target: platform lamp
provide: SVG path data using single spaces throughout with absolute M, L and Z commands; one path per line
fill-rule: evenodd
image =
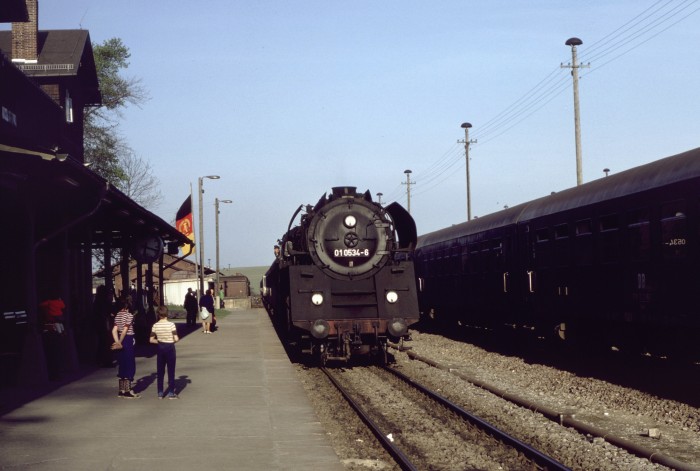
M 209 176 L 198 177 L 199 205 L 199 253 L 200 255 L 199 260 L 200 264 L 199 271 L 199 293 L 200 299 L 204 292 L 204 266 L 203 262 L 204 258 L 204 245 L 203 216 L 203 179 L 214 179 L 212 180 L 220 179 L 220 176 L 216 175 L 207 175 Z
M 222 200 L 215 198 L 215 222 L 216 244 L 216 286 L 215 299 L 217 300 L 216 307 L 220 306 L 221 301 L 218 296 L 220 290 L 219 273 L 220 275 L 219 260 L 219 204 L 222 203 L 230 204 L 234 202 L 228 199 Z

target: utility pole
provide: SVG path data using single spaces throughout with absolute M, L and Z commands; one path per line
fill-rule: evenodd
M 220 214 L 219 205 L 221 203 L 233 203 L 233 201 L 228 199 L 220 200 L 217 198 L 215 198 L 215 224 L 216 246 L 216 278 L 215 299 L 216 301 L 215 306 L 219 307 L 221 300 L 219 294 L 221 289 L 220 286 L 220 282 L 219 278 L 220 272 L 219 264 L 220 260 L 219 243 L 219 212 Z
M 407 187 L 407 208 L 409 215 L 411 212 L 410 202 L 411 196 L 411 185 L 415 184 L 415 182 L 411 182 L 410 178 L 410 174 L 413 172 L 409 169 L 408 169 L 403 172 L 406 174 L 406 182 L 401 184 L 405 184 Z
M 383 195 L 382 191 L 377 193 L 378 201 L 378 203 L 381 207 L 381 198 Z
M 458 140 L 458 143 L 465 143 L 466 174 L 466 180 L 467 202 L 467 219 L 468 221 L 472 219 L 471 214 L 471 207 L 470 184 L 470 179 L 469 148 L 471 143 L 477 143 L 477 140 L 469 140 L 469 130 L 472 126 L 470 123 L 466 122 L 460 126 L 465 130 L 465 140 Z
M 573 36 L 565 42 L 565 45 L 571 46 L 572 54 L 572 63 L 567 65 L 561 64 L 561 68 L 571 68 L 572 70 L 574 97 L 575 132 L 576 160 L 577 186 L 581 185 L 583 183 L 582 172 L 582 159 L 581 144 L 580 127 L 579 104 L 578 79 L 578 69 L 582 67 L 590 67 L 590 64 L 586 65 L 577 64 L 577 53 L 576 46 L 582 45 L 582 40 Z
M 198 177 L 199 212 L 199 254 L 200 254 L 199 258 L 200 264 L 199 269 L 199 296 L 201 297 L 204 293 L 204 241 L 203 218 L 203 179 L 209 179 L 216 180 L 221 178 L 217 175 L 209 175 L 207 176 Z

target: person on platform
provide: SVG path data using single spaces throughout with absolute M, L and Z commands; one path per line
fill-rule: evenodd
M 112 331 L 112 335 L 114 342 L 112 346 L 112 350 L 119 350 L 118 363 L 119 392 L 118 397 L 123 398 L 132 399 L 141 397 L 132 390 L 132 383 L 134 379 L 136 367 L 135 356 L 135 338 L 133 326 L 134 322 L 134 315 L 131 311 L 132 303 L 130 296 L 124 296 L 119 299 L 118 306 L 119 310 L 115 317 L 115 322 Z
M 150 339 L 150 343 L 158 344 L 157 363 L 157 392 L 159 400 L 164 398 L 164 379 L 166 366 L 168 375 L 168 399 L 178 399 L 174 380 L 175 376 L 176 354 L 175 344 L 180 340 L 174 323 L 168 320 L 168 308 L 165 306 L 158 306 L 157 311 L 159 319 L 152 327 Z
M 186 321 L 187 325 L 195 325 L 197 316 L 198 305 L 196 296 L 192 289 L 193 288 L 188 288 L 187 294 L 186 294 L 184 302 L 184 307 L 186 311 Z
M 214 299 L 213 294 L 213 290 L 209 288 L 205 293 L 200 299 L 199 303 L 200 309 L 200 318 L 202 322 L 203 326 L 203 333 L 207 334 L 211 334 L 211 323 L 215 313 Z
M 39 304 L 43 320 L 43 333 L 42 338 L 47 365 L 49 379 L 58 381 L 61 377 L 62 367 L 62 353 L 63 338 L 65 330 L 63 322 L 63 316 L 66 306 L 64 302 L 55 291 L 49 298 Z

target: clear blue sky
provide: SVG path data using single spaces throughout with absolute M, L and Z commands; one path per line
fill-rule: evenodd
M 420 234 L 466 220 L 466 188 L 462 122 L 472 123 L 471 172 L 472 215 L 485 214 L 576 185 L 573 98 L 570 70 L 559 66 L 571 62 L 571 49 L 563 43 L 573 35 L 582 39 L 578 58 L 592 67 L 581 70 L 580 87 L 583 181 L 602 178 L 604 167 L 616 172 L 699 146 L 700 1 L 575 1 L 559 0 L 520 2 L 492 0 L 454 1 L 281 1 L 41 0 L 39 29 L 88 29 L 94 43 L 119 36 L 133 54 L 126 75 L 140 78 L 152 97 L 143 107 L 126 110 L 121 129 L 131 147 L 152 166 L 160 180 L 164 201 L 153 211 L 169 222 L 199 176 L 218 173 L 220 181 L 205 180 L 205 258 L 215 262 L 213 198 L 234 200 L 233 204 L 220 206 L 221 266 L 267 265 L 272 259 L 272 247 L 300 203 L 313 203 L 333 186 L 352 185 L 406 205 L 405 169 L 413 170 L 411 208 Z

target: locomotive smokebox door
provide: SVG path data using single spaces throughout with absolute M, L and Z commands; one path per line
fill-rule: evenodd
M 392 236 L 389 225 L 382 220 L 378 207 L 364 200 L 351 197 L 344 197 L 327 203 L 311 222 L 308 235 L 310 254 L 315 263 L 319 266 L 331 277 L 337 279 L 355 278 L 360 279 L 371 277 L 384 266 L 389 253 L 387 247 Z

